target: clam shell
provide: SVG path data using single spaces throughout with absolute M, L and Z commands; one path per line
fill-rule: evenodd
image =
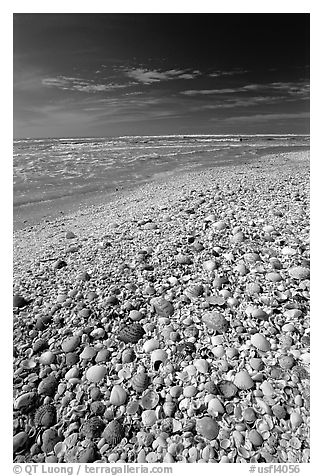
M 39 357 L 39 363 L 43 365 L 50 365 L 55 362 L 55 360 L 56 358 L 54 353 L 49 350 L 45 352 Z
M 21 367 L 26 370 L 29 370 L 35 368 L 37 364 L 34 359 L 26 359 L 21 362 Z
M 97 354 L 98 351 L 97 350 L 95 347 L 88 346 L 84 348 L 80 355 L 80 359 L 86 360 L 90 360 L 94 358 Z
M 89 368 L 86 373 L 86 377 L 88 381 L 95 383 L 97 383 L 103 379 L 106 375 L 107 374 L 107 370 L 106 366 L 100 365 L 94 365 Z
M 56 390 L 58 385 L 58 381 L 54 375 L 49 375 L 49 376 L 43 379 L 38 386 L 37 390 L 39 395 L 42 395 L 53 396 Z
M 102 433 L 105 426 L 104 422 L 101 418 L 97 416 L 92 416 L 94 417 L 91 417 L 82 424 L 80 431 L 81 434 L 90 439 L 100 437 Z
M 159 401 L 159 396 L 154 390 L 150 390 L 150 389 L 145 391 L 141 398 L 141 405 L 144 409 L 149 410 L 150 410 L 156 407 Z
M 143 344 L 143 348 L 144 352 L 149 353 L 159 348 L 159 342 L 157 339 L 153 339 L 153 338 L 148 340 Z
M 309 279 L 310 275 L 310 270 L 311 269 L 300 266 L 299 266 L 288 269 L 288 272 L 291 278 L 301 280 Z
M 247 371 L 243 370 L 236 374 L 234 380 L 234 384 L 240 389 L 245 390 L 250 389 L 254 386 L 254 382 Z
M 126 348 L 122 353 L 122 355 L 121 360 L 123 364 L 127 363 L 131 363 L 132 362 L 136 359 L 136 355 L 133 349 L 131 348 Z
M 153 426 L 156 422 L 157 420 L 157 416 L 155 410 L 146 410 L 142 412 L 141 419 L 144 426 L 149 427 Z
M 131 380 L 131 385 L 134 390 L 139 393 L 141 393 L 149 387 L 150 380 L 148 376 L 145 372 L 142 371 L 134 375 Z
M 271 346 L 270 345 L 269 341 L 261 334 L 260 333 L 256 333 L 251 336 L 251 344 L 259 350 L 263 352 L 269 351 Z
M 219 391 L 223 397 L 228 398 L 232 398 L 236 394 L 238 390 L 237 386 L 233 383 L 227 380 L 221 380 L 217 385 Z
M 107 445 L 115 447 L 119 442 L 120 443 L 123 438 L 125 434 L 125 432 L 123 426 L 116 420 L 112 420 L 112 421 L 108 423 L 108 424 L 104 430 L 102 436 L 105 440 Z
M 212 311 L 214 312 L 209 312 L 205 314 L 202 318 L 202 322 L 210 329 L 222 334 L 226 332 L 227 331 L 229 327 L 229 323 L 222 314 L 216 311 Z
M 55 422 L 56 420 L 56 411 L 55 407 L 51 404 L 47 404 L 40 406 L 36 411 L 34 417 L 34 422 L 36 427 L 43 427 L 48 428 L 52 426 Z
M 253 446 L 257 447 L 262 445 L 263 443 L 263 439 L 261 435 L 257 430 L 253 429 L 249 431 L 248 436 L 249 440 L 252 444 Z
M 72 352 L 79 346 L 80 342 L 80 338 L 77 336 L 73 336 L 68 338 L 63 341 L 61 346 L 63 351 L 66 353 Z
M 165 299 L 161 297 L 157 297 L 151 299 L 150 303 L 158 315 L 163 317 L 167 317 L 171 316 L 174 312 L 175 310 L 173 304 Z
M 253 408 L 249 407 L 243 411 L 242 416 L 245 422 L 249 424 L 253 423 L 257 418 L 257 416 Z
M 203 263 L 203 267 L 207 272 L 211 272 L 215 270 L 217 267 L 217 262 L 211 259 L 212 260 L 208 260 Z
M 202 418 L 197 420 L 196 423 L 196 430 L 198 434 L 209 440 L 213 440 L 218 436 L 219 430 L 220 429 L 218 424 L 215 419 L 214 419 L 210 417 L 204 417 Z
M 118 339 L 126 343 L 136 343 L 142 338 L 145 333 L 145 332 L 143 328 L 140 324 L 136 323 L 132 323 L 132 324 L 127 325 L 120 330 L 119 332 Z
M 193 363 L 197 371 L 203 374 L 204 374 L 208 373 L 209 367 L 209 363 L 204 359 L 195 359 Z
M 28 409 L 32 406 L 35 401 L 37 395 L 33 392 L 26 392 L 17 397 L 14 402 L 14 409 L 17 410 L 23 410 Z
M 25 445 L 27 442 L 29 438 L 27 433 L 24 431 L 22 431 L 13 436 L 13 452 L 15 453 L 22 449 Z
M 126 391 L 122 386 L 118 385 L 114 385 L 111 392 L 110 397 L 110 404 L 114 405 L 119 406 L 123 405 L 126 402 L 128 395 Z
M 303 421 L 302 417 L 298 412 L 294 411 L 290 414 L 290 422 L 292 430 L 294 431 L 301 425 Z
M 218 416 L 216 415 L 221 414 L 225 413 L 225 410 L 223 405 L 220 400 L 216 397 L 214 397 L 208 402 L 208 406 L 207 410 L 210 416 Z
M 262 292 L 262 290 L 261 286 L 257 283 L 248 283 L 245 289 L 247 294 L 252 295 L 258 294 Z
M 163 405 L 163 410 L 166 417 L 171 417 L 175 414 L 176 410 L 177 407 L 175 402 L 171 401 L 166 401 Z
M 131 310 L 129 314 L 130 319 L 133 321 L 139 321 L 143 318 L 143 314 L 139 311 L 137 310 Z

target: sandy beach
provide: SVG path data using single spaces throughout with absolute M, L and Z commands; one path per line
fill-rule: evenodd
M 93 204 L 59 217 L 17 229 L 14 234 L 14 415 L 14 462 L 57 463 L 88 462 L 182 463 L 309 462 L 309 191 L 309 151 L 279 153 L 254 159 L 248 163 L 157 175 L 154 180 L 132 190 L 112 193 L 108 202 Z

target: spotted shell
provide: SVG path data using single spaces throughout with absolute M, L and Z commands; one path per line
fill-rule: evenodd
M 251 336 L 251 344 L 253 345 L 259 350 L 264 352 L 270 350 L 270 344 L 268 340 L 261 334 L 260 333 L 256 333 Z
M 81 434 L 90 439 L 98 437 L 100 437 L 104 428 L 105 425 L 101 418 L 97 416 L 92 416 L 94 417 L 91 417 L 82 424 L 80 431 Z
M 125 434 L 125 432 L 123 426 L 116 420 L 112 420 L 106 427 L 102 435 L 109 446 L 116 446 L 123 438 Z
M 236 374 L 234 380 L 234 384 L 240 389 L 245 390 L 250 389 L 254 386 L 254 382 L 247 371 L 243 370 Z
M 36 411 L 34 417 L 34 422 L 36 427 L 43 427 L 48 428 L 52 426 L 55 422 L 56 420 L 56 411 L 55 407 L 51 404 L 47 404 L 40 406 Z
M 136 358 L 136 355 L 133 349 L 131 348 L 126 348 L 122 353 L 122 355 L 121 359 L 122 363 L 129 363 L 133 362 Z
M 38 394 L 41 395 L 53 396 L 55 392 L 58 385 L 58 381 L 54 375 L 49 375 L 49 376 L 43 379 L 38 386 Z
M 144 393 L 141 398 L 141 406 L 145 409 L 150 410 L 156 407 L 159 401 L 159 397 L 158 393 L 153 390 L 147 389 Z
M 146 373 L 142 371 L 134 375 L 131 380 L 131 385 L 134 390 L 139 393 L 141 393 L 148 388 L 150 381 L 149 377 Z
M 224 333 L 228 330 L 229 324 L 229 323 L 222 314 L 216 311 L 212 311 L 214 312 L 209 312 L 205 314 L 202 318 L 202 322 L 205 323 L 208 328 L 215 331 L 219 333 Z
M 174 312 L 174 307 L 172 303 L 161 297 L 157 297 L 151 299 L 150 303 L 158 315 L 163 317 L 167 317 L 171 316 Z
M 223 397 L 227 398 L 231 398 L 236 394 L 238 390 L 237 386 L 233 383 L 227 380 L 221 380 L 217 385 L 219 391 Z
M 293 356 L 291 355 L 285 355 L 280 357 L 279 357 L 278 361 L 280 365 L 283 369 L 290 369 L 294 366 L 295 362 L 295 360 Z
M 142 338 L 145 333 L 144 329 L 143 328 L 140 324 L 136 323 L 132 323 L 122 328 L 119 332 L 118 339 L 126 343 L 136 343 Z
M 174 414 L 176 410 L 176 403 L 172 401 L 166 401 L 163 405 L 163 410 L 166 417 L 172 417 Z

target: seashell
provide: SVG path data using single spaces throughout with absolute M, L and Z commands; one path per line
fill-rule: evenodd
M 221 380 L 217 385 L 219 391 L 223 397 L 228 398 L 232 398 L 238 391 L 238 389 L 235 384 L 227 380 Z
M 72 336 L 64 340 L 61 345 L 63 351 L 66 353 L 72 352 L 79 346 L 80 342 L 80 337 L 76 336 Z
M 166 417 L 171 417 L 175 414 L 176 410 L 176 403 L 172 401 L 166 401 L 163 405 L 163 410 Z
M 102 433 L 105 426 L 104 422 L 101 418 L 97 416 L 92 416 L 94 417 L 91 417 L 82 424 L 80 431 L 80 433 L 89 439 L 100 437 Z
M 150 410 L 156 407 L 159 401 L 159 395 L 153 390 L 146 390 L 142 396 L 141 399 L 141 405 L 144 409 L 149 410 Z
M 302 280 L 309 279 L 310 275 L 310 270 L 311 269 L 300 266 L 295 267 L 291 268 L 288 271 L 290 277 L 294 279 Z
M 257 283 L 247 283 L 246 286 L 245 290 L 247 294 L 251 296 L 254 295 L 258 294 L 262 292 L 262 290 L 261 286 Z
M 84 348 L 79 357 L 84 360 L 90 360 L 94 358 L 97 354 L 98 350 L 94 347 L 88 346 Z
M 275 391 L 270 383 L 271 382 L 265 381 L 260 385 L 261 392 L 262 391 L 265 396 L 271 397 L 275 396 Z
M 244 441 L 244 437 L 240 432 L 240 431 L 235 430 L 232 432 L 232 436 L 235 443 L 235 446 L 238 448 L 242 445 Z
M 88 281 L 92 278 L 91 277 L 87 272 L 84 272 L 79 275 L 78 275 L 77 279 L 80 281 Z
M 247 371 L 243 370 L 236 374 L 234 380 L 234 384 L 240 389 L 245 390 L 250 389 L 254 386 L 254 382 Z
M 109 359 L 111 354 L 109 350 L 105 348 L 102 348 L 97 354 L 95 360 L 96 363 L 107 362 Z
M 225 410 L 223 405 L 220 400 L 216 397 L 214 397 L 208 402 L 208 406 L 207 410 L 210 415 L 216 417 L 220 412 L 220 414 L 225 413 Z
M 209 368 L 209 363 L 204 359 L 198 359 L 194 360 L 193 364 L 197 371 L 203 374 L 209 373 L 208 372 Z
M 125 435 L 125 432 L 123 426 L 116 420 L 112 420 L 112 421 L 108 423 L 102 434 L 102 436 L 105 440 L 107 445 L 114 447 L 115 446 L 119 443 L 121 442 Z
M 222 314 L 216 311 L 212 311 L 214 312 L 209 312 L 205 314 L 202 318 L 202 322 L 210 329 L 215 331 L 221 334 L 225 333 L 228 329 L 229 327 L 229 323 Z
M 13 436 L 13 453 L 15 453 L 22 449 L 26 444 L 29 438 L 27 433 L 24 431 L 22 431 Z
M 253 429 L 249 431 L 248 436 L 250 442 L 256 447 L 261 446 L 263 443 L 263 439 L 261 435 L 257 430 Z
M 161 363 L 163 363 L 167 360 L 168 356 L 167 352 L 164 350 L 161 349 L 157 349 L 153 351 L 151 355 L 151 361 L 155 370 L 159 370 L 158 369 Z
M 244 276 L 249 273 L 249 270 L 243 262 L 239 262 L 235 267 L 234 270 L 242 276 Z
M 249 407 L 243 411 L 242 416 L 245 422 L 249 424 L 253 423 L 257 418 L 256 414 L 253 408 Z
M 114 405 L 119 406 L 123 405 L 126 402 L 128 395 L 127 393 L 122 386 L 118 385 L 114 385 L 111 392 L 110 397 L 110 404 Z
M 26 359 L 21 362 L 21 367 L 26 370 L 29 370 L 35 368 L 37 364 L 34 359 Z
M 100 365 L 94 365 L 89 368 L 86 373 L 86 377 L 88 381 L 95 383 L 97 383 L 103 379 L 106 375 L 107 374 L 107 370 L 106 366 Z
M 293 356 L 291 355 L 283 355 L 285 356 L 280 356 L 278 360 L 280 366 L 284 369 L 291 369 L 295 364 L 295 360 Z
M 225 304 L 225 298 L 221 295 L 212 295 L 206 297 L 206 301 L 211 305 L 215 305 L 222 306 Z M 222 291 L 224 291 L 223 289 Z
M 36 398 L 36 394 L 33 392 L 26 392 L 17 397 L 14 402 L 14 409 L 17 410 L 28 410 L 33 404 Z
M 60 441 L 60 438 L 55 428 L 52 428 L 45 430 L 42 435 L 42 443 L 41 448 L 44 453 L 51 453 L 54 449 L 55 445 Z
M 204 386 L 205 391 L 206 391 L 211 394 L 216 394 L 217 392 L 217 388 L 214 382 L 213 381 L 209 381 L 205 383 Z
M 214 260 L 211 259 L 204 262 L 203 263 L 203 269 L 208 272 L 212 272 L 213 271 L 217 268 L 217 264 L 215 260 Z
M 209 440 L 213 440 L 218 436 L 219 430 L 220 429 L 218 424 L 215 419 L 214 419 L 210 417 L 205 417 L 198 419 L 196 422 L 196 430 L 198 434 Z
M 268 315 L 263 309 L 257 308 L 253 310 L 252 315 L 253 318 L 261 320 L 268 320 Z
M 149 353 L 159 348 L 159 341 L 158 341 L 155 339 L 149 339 L 143 344 L 143 348 L 144 352 Z
M 44 352 L 39 358 L 39 363 L 43 365 L 50 365 L 55 362 L 56 358 L 55 354 L 51 351 L 47 350 L 49 351 Z
M 13 307 L 22 308 L 29 304 L 29 301 L 28 301 L 23 297 L 17 294 L 13 296 Z
M 221 220 L 222 221 L 218 221 L 214 223 L 213 222 L 212 228 L 214 228 L 219 231 L 223 230 L 227 228 L 227 226 L 226 222 Z
M 224 356 L 225 354 L 225 350 L 223 346 L 221 345 L 220 345 L 212 348 L 212 353 L 215 357 L 220 358 Z
M 251 358 L 249 362 L 249 363 L 252 368 L 253 369 L 257 371 L 262 370 L 264 367 L 264 363 L 261 358 Z
M 140 324 L 136 323 L 132 323 L 122 328 L 119 332 L 118 339 L 126 343 L 136 343 L 142 338 L 145 333 L 144 329 L 143 328 Z
M 56 390 L 58 385 L 58 381 L 54 375 L 49 375 L 49 376 L 43 379 L 38 386 L 37 390 L 39 395 L 42 395 L 53 396 Z
M 190 385 L 183 388 L 183 393 L 184 397 L 189 398 L 195 396 L 198 391 L 196 387 L 194 385 Z
M 143 318 L 143 314 L 139 311 L 137 310 L 131 310 L 129 314 L 130 319 L 133 321 L 139 321 Z
M 294 411 L 290 414 L 290 422 L 292 430 L 293 431 L 294 431 L 301 425 L 303 421 L 302 417 L 298 412 Z
M 132 362 L 136 359 L 136 355 L 133 349 L 131 348 L 126 348 L 122 353 L 121 360 L 123 364 L 127 363 L 131 363 Z
M 148 388 L 150 381 L 150 380 L 147 374 L 143 371 L 141 371 L 133 376 L 131 380 L 131 385 L 134 390 L 139 393 L 141 393 Z
M 142 413 L 141 418 L 142 422 L 145 427 L 149 427 L 153 426 L 156 422 L 157 420 L 157 416 L 155 410 L 144 410 Z
M 36 427 L 43 427 L 48 428 L 55 424 L 56 418 L 56 411 L 55 407 L 51 404 L 47 404 L 40 406 L 36 411 L 34 417 L 34 422 Z
M 274 282 L 280 282 L 282 279 L 282 277 L 280 273 L 274 272 L 269 272 L 271 273 L 267 273 L 266 277 L 269 281 Z
M 184 292 L 185 295 L 191 300 L 195 300 L 200 296 L 203 294 L 204 290 L 203 286 L 198 284 L 199 285 L 192 285 L 187 288 Z
M 191 265 L 193 263 L 192 259 L 188 256 L 187 255 L 179 254 L 177 257 L 177 263 L 183 265 Z
M 167 452 L 164 456 L 163 459 L 163 463 L 175 463 L 175 459 L 174 459 L 173 455 Z
M 37 339 L 34 343 L 32 349 L 34 353 L 35 354 L 42 350 L 43 350 L 48 347 L 48 343 L 47 340 L 40 338 L 41 339 Z
M 129 415 L 135 415 L 139 409 L 139 402 L 135 400 L 128 402 L 126 409 L 126 413 Z
M 263 352 L 270 350 L 270 346 L 271 347 L 269 342 L 262 334 L 258 333 L 251 335 L 251 344 L 259 350 Z
M 156 297 L 151 299 L 150 303 L 152 306 L 154 310 L 159 316 L 166 317 L 172 316 L 175 310 L 173 304 L 165 299 L 161 297 Z

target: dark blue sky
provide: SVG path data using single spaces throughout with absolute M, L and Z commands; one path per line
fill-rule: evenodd
M 14 14 L 14 137 L 55 137 L 175 134 L 268 133 L 309 133 L 309 14 L 78 14 Z

